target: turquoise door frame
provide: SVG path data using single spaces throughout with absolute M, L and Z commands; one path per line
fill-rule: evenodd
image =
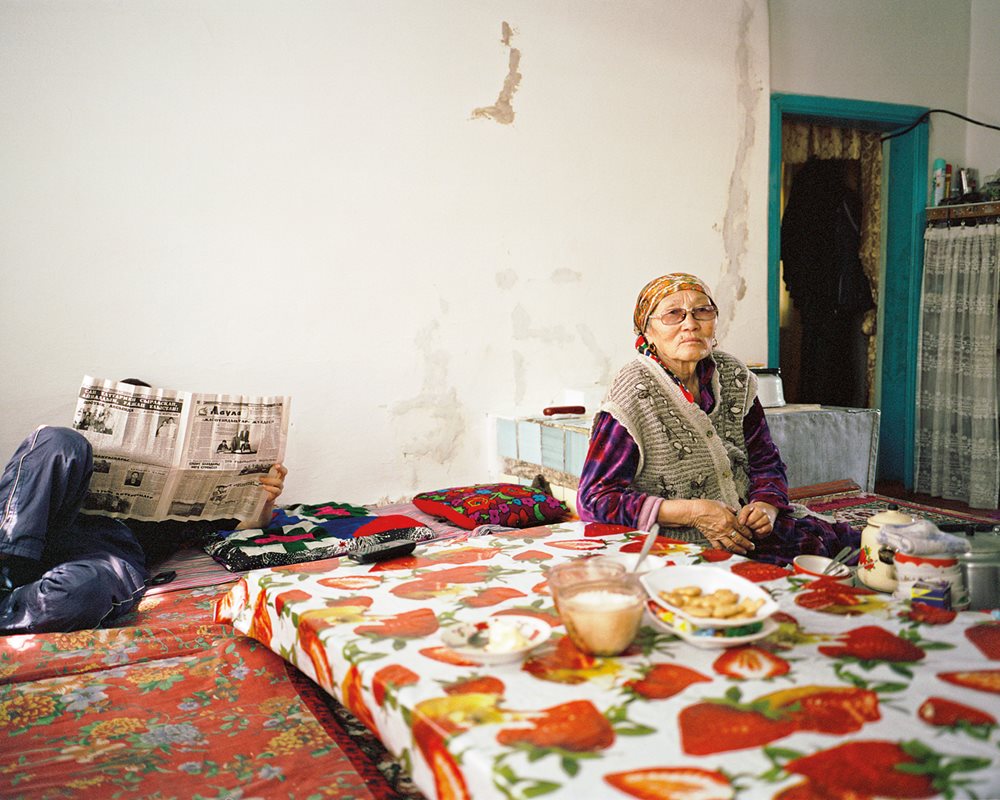
M 899 481 L 908 489 L 913 488 L 920 300 L 922 273 L 924 216 L 927 194 L 928 126 L 925 120 L 910 132 L 885 142 L 883 174 L 883 260 L 878 317 L 878 373 L 875 377 L 875 403 L 881 410 L 877 475 L 880 480 Z M 851 126 L 888 132 L 916 123 L 929 109 L 921 107 L 802 95 L 775 94 L 771 96 L 768 241 L 768 366 L 779 367 L 780 221 L 782 150 L 782 117 L 787 116 L 840 126 Z

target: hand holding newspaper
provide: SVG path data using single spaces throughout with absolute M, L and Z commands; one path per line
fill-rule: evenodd
M 73 425 L 93 446 L 95 467 L 81 512 L 151 521 L 167 520 L 256 519 L 265 504 L 265 493 L 257 480 L 275 464 L 284 460 L 290 405 L 290 397 L 202 394 L 136 386 L 86 376 L 80 389 Z

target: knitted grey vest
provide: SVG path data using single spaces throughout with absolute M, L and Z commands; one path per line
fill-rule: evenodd
M 639 354 L 618 372 L 601 407 L 625 427 L 639 448 L 639 463 L 632 487 L 639 491 L 669 499 L 712 499 L 739 509 L 749 493 L 749 463 L 742 421 L 757 394 L 757 379 L 747 366 L 732 356 L 717 350 L 713 355 L 716 367 L 711 386 L 717 403 L 709 415 L 696 404 L 690 403 L 661 366 L 646 356 Z M 671 535 L 681 532 L 671 528 Z

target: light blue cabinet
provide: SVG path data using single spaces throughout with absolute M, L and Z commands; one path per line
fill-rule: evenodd
M 847 479 L 852 480 L 866 491 L 873 491 L 878 454 L 879 410 L 803 405 L 791 405 L 778 408 L 765 409 L 769 427 L 785 463 L 790 488 Z M 559 417 L 495 417 L 497 453 L 501 459 L 500 471 L 507 477 L 529 484 L 536 473 L 543 472 L 553 485 L 561 487 L 562 500 L 574 494 L 588 448 L 591 416 L 563 416 Z

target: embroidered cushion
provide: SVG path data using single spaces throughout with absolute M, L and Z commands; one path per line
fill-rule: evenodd
M 549 494 L 530 487 L 507 483 L 493 483 L 449 488 L 421 493 L 414 497 L 413 504 L 421 511 L 445 519 L 462 528 L 469 529 L 488 524 L 517 528 L 524 528 L 552 523 L 566 519 L 570 513 L 566 504 Z

